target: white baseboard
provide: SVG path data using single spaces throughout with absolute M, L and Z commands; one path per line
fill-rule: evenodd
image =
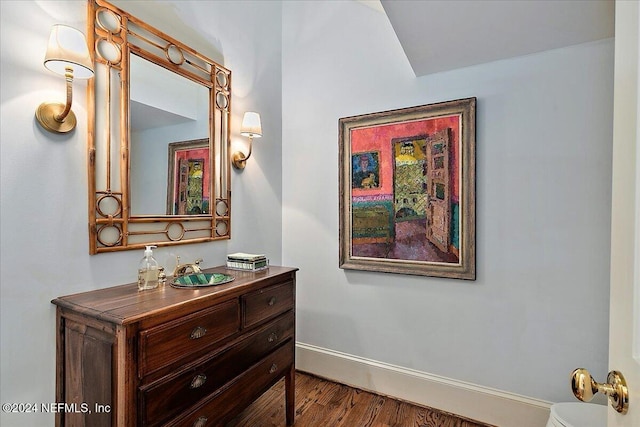
M 499 427 L 544 427 L 549 416 L 551 403 L 536 399 L 413 370 L 371 360 L 298 342 L 296 346 L 296 368 L 300 370 L 344 384 L 433 408 Z

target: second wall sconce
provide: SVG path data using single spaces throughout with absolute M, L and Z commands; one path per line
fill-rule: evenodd
M 43 128 L 51 132 L 66 133 L 74 129 L 76 125 L 76 117 L 71 109 L 72 101 L 72 85 L 74 77 L 81 79 L 88 79 L 94 76 L 93 66 L 85 37 L 79 30 L 65 25 L 56 25 L 52 27 L 44 63 L 44 66 L 51 71 L 64 76 L 66 80 L 67 95 L 66 104 L 54 102 L 43 102 L 36 111 L 36 119 Z
M 251 156 L 252 150 L 252 142 L 253 138 L 258 138 L 262 136 L 262 132 L 260 116 L 257 112 L 245 112 L 242 123 L 240 134 L 243 136 L 249 137 L 249 151 L 247 155 L 239 151 L 234 152 L 232 156 L 232 163 L 235 168 L 241 170 L 245 168 L 247 159 Z

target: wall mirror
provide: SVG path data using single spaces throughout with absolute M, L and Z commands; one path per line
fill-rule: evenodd
M 89 0 L 87 37 L 95 67 L 95 76 L 88 90 L 88 150 L 90 254 L 141 248 L 148 244 L 162 246 L 230 239 L 230 183 L 229 130 L 231 90 L 231 72 L 193 49 L 106 1 Z

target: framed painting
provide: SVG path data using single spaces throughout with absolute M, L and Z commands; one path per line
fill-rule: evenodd
M 204 139 L 168 143 L 168 168 L 167 215 L 191 215 L 208 214 L 210 207 L 210 155 L 209 140 Z
M 476 97 L 343 118 L 339 119 L 339 175 L 340 195 L 339 268 L 475 280 L 475 119 Z

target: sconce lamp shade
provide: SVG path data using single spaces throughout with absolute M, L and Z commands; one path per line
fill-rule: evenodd
M 242 123 L 240 132 L 242 136 L 246 136 L 252 138 L 258 138 L 262 136 L 262 132 L 260 116 L 257 112 L 245 112 Z
M 92 62 L 85 37 L 82 32 L 72 27 L 64 25 L 53 25 L 51 31 L 44 63 L 45 67 L 51 71 L 62 75 L 66 74 L 68 68 L 72 69 L 74 78 L 87 79 L 93 77 L 94 74 Z

